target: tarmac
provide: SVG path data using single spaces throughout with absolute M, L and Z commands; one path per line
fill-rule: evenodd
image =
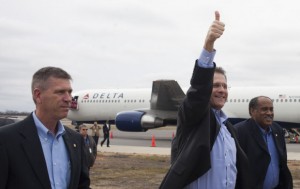
M 150 147 L 132 146 L 113 145 L 110 145 L 110 147 L 103 146 L 102 148 L 99 144 L 97 148 L 99 152 L 105 152 L 120 153 L 135 154 L 154 155 L 170 155 L 171 148 L 154 147 L 148 146 Z M 288 152 L 287 154 L 288 160 L 300 160 L 300 153 L 292 152 Z

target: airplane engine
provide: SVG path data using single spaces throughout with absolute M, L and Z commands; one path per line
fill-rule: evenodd
M 152 116 L 145 113 L 146 112 L 134 111 L 125 111 L 127 112 L 122 112 L 118 113 L 115 120 L 116 126 L 119 130 L 123 131 L 138 132 L 144 132 L 152 128 L 162 127 L 163 125 L 163 120 L 157 117 Z

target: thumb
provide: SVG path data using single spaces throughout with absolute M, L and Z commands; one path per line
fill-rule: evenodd
M 215 11 L 215 20 L 220 21 L 220 13 L 217 11 Z

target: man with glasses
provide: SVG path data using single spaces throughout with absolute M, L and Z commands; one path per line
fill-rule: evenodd
M 221 68 L 216 66 L 213 60 L 215 54 L 214 43 L 223 33 L 225 25 L 220 20 L 220 14 L 216 10 L 215 15 L 215 20 L 209 29 L 205 42 L 203 51 L 196 63 L 190 84 L 191 85 L 182 104 L 179 109 L 177 123 L 177 132 L 172 145 L 172 151 L 171 158 L 172 164 L 160 187 L 162 189 L 180 189 L 184 188 L 189 189 L 228 189 L 241 188 L 246 189 L 250 188 L 248 182 L 249 178 L 247 174 L 248 168 L 248 163 L 247 158 L 237 142 L 234 128 L 227 120 L 226 114 L 222 111 L 222 107 L 224 106 L 228 96 L 226 72 Z
M 86 158 L 88 162 L 88 168 L 90 169 L 93 165 L 96 159 L 97 155 L 97 146 L 93 138 L 94 137 L 89 136 L 88 133 L 88 129 L 86 125 L 83 124 L 79 126 L 79 131 L 82 136 L 83 136 L 85 143 L 85 150 Z

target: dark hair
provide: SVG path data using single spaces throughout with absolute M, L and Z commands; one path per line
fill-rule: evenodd
M 227 81 L 226 71 L 221 67 L 216 67 L 215 69 L 215 73 L 219 73 L 223 75 L 224 75 L 224 76 Z
M 50 67 L 44 67 L 35 72 L 35 73 L 32 78 L 31 89 L 33 94 L 35 88 L 40 88 L 38 89 L 45 90 L 47 87 L 47 81 L 50 77 L 63 79 L 72 80 L 72 78 L 67 72 L 60 68 L 56 67 L 52 67 L 48 66 Z
M 251 109 L 256 109 L 258 106 L 258 102 L 259 98 L 263 97 L 266 98 L 270 99 L 272 102 L 272 99 L 266 96 L 259 96 L 252 98 L 249 103 L 249 114 L 251 117 Z

